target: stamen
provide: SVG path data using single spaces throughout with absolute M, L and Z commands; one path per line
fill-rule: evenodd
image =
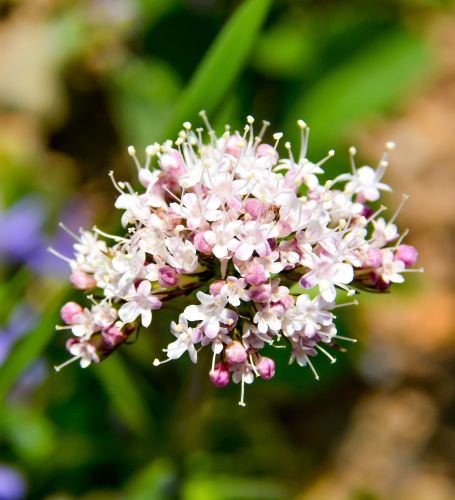
M 117 183 L 114 177 L 114 173 L 111 169 L 111 171 L 109 171 L 108 176 L 110 177 L 113 184 L 116 190 L 121 194 L 125 194 L 123 190 L 121 189 L 120 184 Z
M 306 355 L 305 358 L 307 362 L 307 363 L 311 370 L 313 374 L 315 379 L 318 381 L 320 380 L 319 376 L 314 366 L 309 357 L 309 356 Z
M 249 357 L 250 363 L 253 371 L 256 377 L 258 377 L 260 376 L 258 371 L 254 363 L 252 358 L 252 354 L 250 352 Z
M 349 148 L 350 161 L 351 165 L 351 169 L 354 176 L 356 175 L 357 171 L 355 159 L 355 156 L 357 152 L 356 148 L 353 146 Z
M 355 305 L 355 306 L 359 305 L 359 301 L 355 300 L 355 301 L 338 304 L 335 305 L 331 308 L 334 309 Z
M 60 365 L 56 366 L 54 366 L 54 370 L 57 372 L 58 372 L 63 368 L 68 365 L 81 358 L 81 356 L 73 356 L 75 357 L 71 358 L 65 362 Z
M 350 342 L 355 343 L 357 343 L 358 340 L 353 338 L 343 336 L 335 335 L 331 338 L 333 338 Z
M 78 235 L 67 227 L 63 222 L 59 222 L 58 224 L 60 228 L 64 229 L 63 230 L 77 241 L 80 241 L 80 235 Z
M 322 352 L 325 356 L 329 358 L 332 364 L 336 362 L 336 358 L 335 358 L 327 351 L 323 348 L 317 344 L 316 343 L 315 347 Z
M 171 358 L 167 358 L 167 359 L 160 361 L 157 357 L 153 362 L 153 366 L 157 367 L 158 366 L 167 363 L 172 360 Z
M 306 123 L 302 120 L 298 120 L 297 123 L 298 125 L 301 130 L 301 148 L 299 158 L 299 162 L 306 158 L 308 143 L 308 141 L 310 130 Z
M 65 256 L 51 247 L 48 247 L 47 250 L 51 253 L 57 257 L 70 264 L 74 263 L 73 262 L 73 260 Z
M 135 146 L 130 145 L 129 147 L 128 145 L 128 153 L 133 159 L 135 164 L 138 171 L 142 168 L 139 161 L 138 160 L 136 155 L 136 151 L 134 147 Z
M 109 234 L 101 230 L 95 226 L 93 226 L 93 231 L 100 235 L 111 239 L 118 242 L 122 242 L 129 243 L 130 240 L 129 240 L 125 238 L 114 235 Z
M 409 198 L 409 195 L 407 194 L 403 194 L 402 197 L 402 199 L 400 203 L 392 217 L 389 221 L 387 225 L 389 225 L 393 223 L 396 219 L 403 207 L 406 202 Z
M 283 133 L 279 132 L 274 134 L 273 135 L 273 139 L 276 141 L 274 147 L 275 151 L 277 149 L 279 142 L 283 136 Z
M 241 396 L 240 400 L 238 404 L 243 407 L 247 406 L 246 405 L 244 401 L 244 377 L 242 374 L 241 383 Z

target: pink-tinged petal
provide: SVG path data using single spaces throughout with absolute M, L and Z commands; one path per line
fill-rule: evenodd
M 219 245 L 215 245 L 212 250 L 214 255 L 219 259 L 221 259 L 225 258 L 228 254 L 227 248 L 224 246 Z
M 146 327 L 150 326 L 152 319 L 152 314 L 151 310 L 143 310 L 141 314 L 142 324 L 145 328 Z
M 123 322 L 128 323 L 132 322 L 133 321 L 139 316 L 140 312 L 135 302 L 127 302 L 121 306 L 118 312 L 119 317 Z
M 218 320 L 214 318 L 210 318 L 209 320 L 204 327 L 204 330 L 207 337 L 213 338 L 218 334 L 220 327 Z
M 149 295 L 151 290 L 151 283 L 147 280 L 143 280 L 139 285 L 137 289 L 137 293 L 140 295 Z
M 239 246 L 236 249 L 235 254 L 238 259 L 242 261 L 246 261 L 247 260 L 252 256 L 254 249 L 253 245 L 249 244 L 245 242 L 241 242 Z
M 188 346 L 188 353 L 191 360 L 195 365 L 197 362 L 197 352 L 194 346 L 192 344 Z
M 332 302 L 335 300 L 336 296 L 336 291 L 335 286 L 331 286 L 323 290 L 321 290 L 321 295 L 323 299 L 327 302 Z
M 366 200 L 371 201 L 376 201 L 379 199 L 380 195 L 379 190 L 376 188 L 362 188 L 361 192 L 364 196 Z
M 187 227 L 192 230 L 196 229 L 200 226 L 201 222 L 201 217 L 192 217 L 187 219 Z
M 200 312 L 199 307 L 195 305 L 191 305 L 186 307 L 183 314 L 185 318 L 189 321 L 197 321 L 205 319 L 205 318 L 204 314 Z
M 214 231 L 205 231 L 203 234 L 204 239 L 208 244 L 213 245 L 215 244 L 217 239 Z
M 350 264 L 342 263 L 341 264 L 337 264 L 336 267 L 335 280 L 340 283 L 347 284 L 351 282 L 354 278 L 354 273 L 353 268 Z

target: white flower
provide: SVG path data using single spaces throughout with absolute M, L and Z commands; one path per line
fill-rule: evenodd
M 194 246 L 190 241 L 184 241 L 178 236 L 167 239 L 165 242 L 168 252 L 166 259 L 169 265 L 185 273 L 193 273 L 198 267 L 198 260 Z
M 312 255 L 312 270 L 303 276 L 300 283 L 304 288 L 310 288 L 317 285 L 318 286 L 322 297 L 325 301 L 330 302 L 334 301 L 336 297 L 336 286 L 347 289 L 345 285 L 350 283 L 354 278 L 354 273 L 352 265 L 345 263 L 340 263 L 328 258 Z
M 394 260 L 394 255 L 392 251 L 388 250 L 383 252 L 382 259 L 382 265 L 378 272 L 383 280 L 387 283 L 404 283 L 404 278 L 401 274 L 405 269 L 405 264 L 400 260 Z
M 69 347 L 69 351 L 75 358 L 80 360 L 80 367 L 84 368 L 88 367 L 92 362 L 99 363 L 99 356 L 97 355 L 95 346 L 87 341 L 82 341 L 80 342 L 74 343 Z
M 197 363 L 197 352 L 193 344 L 199 343 L 202 336 L 201 329 L 189 327 L 186 319 L 183 314 L 180 314 L 178 323 L 171 322 L 171 332 L 178 338 L 174 342 L 170 343 L 164 351 L 170 359 L 178 359 L 187 351 L 190 357 L 190 358 L 193 363 Z
M 251 257 L 255 250 L 259 256 L 267 256 L 271 251 L 270 245 L 267 241 L 268 238 L 272 238 L 278 236 L 278 230 L 274 224 L 261 224 L 256 221 L 247 221 L 243 226 L 239 238 L 240 242 L 235 249 L 235 256 L 238 260 L 245 261 Z
M 246 284 L 244 279 L 242 278 L 239 279 L 232 276 L 229 276 L 220 291 L 220 295 L 221 294 L 228 298 L 228 302 L 232 305 L 236 307 L 240 305 L 241 300 L 245 301 L 249 301 L 250 299 L 249 295 L 246 289 Z
M 82 312 L 74 316 L 74 322 L 71 327 L 72 333 L 77 337 L 89 338 L 93 333 L 101 328 L 95 322 L 91 311 L 86 308 L 84 308 Z
M 211 196 L 206 199 L 202 199 L 193 193 L 186 193 L 183 196 L 180 204 L 176 203 L 171 203 L 170 206 L 174 212 L 187 220 L 187 227 L 192 230 L 196 229 L 200 226 L 202 222 L 219 220 L 224 213 L 218 209 L 221 203 L 218 198 Z
M 220 329 L 220 323 L 230 326 L 236 323 L 238 317 L 235 312 L 225 307 L 228 301 L 227 298 L 220 295 L 216 296 L 210 295 L 198 291 L 196 295 L 200 303 L 199 305 L 191 305 L 186 307 L 182 315 L 189 321 L 200 321 L 200 327 L 203 328 L 204 332 L 207 336 L 212 338 L 216 336 Z
M 139 316 L 141 316 L 141 321 L 143 326 L 147 328 L 150 324 L 152 319 L 152 311 L 161 308 L 161 301 L 155 296 L 151 294 L 151 284 L 148 280 L 143 280 L 136 289 L 133 285 L 125 298 L 126 302 L 121 306 L 118 312 L 120 319 L 126 323 L 131 323 Z
M 236 237 L 239 233 L 241 225 L 241 221 L 232 221 L 228 222 L 220 221 L 212 224 L 211 229 L 204 232 L 204 239 L 209 245 L 213 245 L 213 254 L 219 259 L 223 259 L 229 257 L 229 252 L 234 250 L 238 245 L 239 241 Z
M 281 318 L 283 310 L 281 307 L 271 307 L 267 306 L 260 309 L 254 316 L 253 320 L 257 325 L 258 331 L 263 334 L 268 332 L 269 329 L 275 332 L 279 331 L 281 327 Z
M 338 180 L 349 180 L 345 187 L 345 191 L 348 193 L 355 193 L 365 200 L 372 201 L 378 200 L 380 196 L 380 190 L 391 191 L 391 188 L 386 184 L 379 182 L 383 174 L 383 169 L 379 169 L 375 170 L 368 166 L 363 166 L 357 170 L 354 174 L 345 174 L 338 177 Z

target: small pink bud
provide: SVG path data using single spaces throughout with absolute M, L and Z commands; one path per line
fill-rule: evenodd
M 256 155 L 259 157 L 269 157 L 273 160 L 273 164 L 275 164 L 278 159 L 278 153 L 271 145 L 267 144 L 262 144 L 257 147 Z
M 81 313 L 83 309 L 80 305 L 76 303 L 71 301 L 64 304 L 60 311 L 60 315 L 62 319 L 66 324 L 70 325 L 75 323 L 75 316 Z
M 194 237 L 194 245 L 197 251 L 198 251 L 207 255 L 211 254 L 213 247 L 213 246 L 207 243 L 203 236 L 203 233 L 197 233 Z
M 247 272 L 245 276 L 245 280 L 248 284 L 253 285 L 260 285 L 266 283 L 268 279 L 268 276 L 263 266 L 259 264 L 255 264 L 257 265 L 252 266 L 248 273 Z
M 169 171 L 174 175 L 182 175 L 186 170 L 184 160 L 181 154 L 178 150 L 171 150 L 170 152 L 163 155 L 162 156 L 159 161 L 161 169 L 164 171 Z
M 213 384 L 220 388 L 226 386 L 229 382 L 229 370 L 226 365 L 222 364 L 223 363 L 219 363 L 215 365 L 214 369 L 210 371 L 209 376 Z
M 395 260 L 399 260 L 403 262 L 407 268 L 412 267 L 416 262 L 418 257 L 418 253 L 416 249 L 412 246 L 403 244 L 404 245 L 399 245 L 395 255 Z
M 73 286 L 77 289 L 82 290 L 88 290 L 94 288 L 96 285 L 96 281 L 94 277 L 82 271 L 74 271 L 70 277 L 70 281 Z
M 256 364 L 256 368 L 261 378 L 268 380 L 272 378 L 275 374 L 275 362 L 270 358 L 261 356 Z
M 75 345 L 81 342 L 80 341 L 78 338 L 74 337 L 71 337 L 66 341 L 65 346 L 68 351 L 70 351 L 70 348 Z
M 230 136 L 226 139 L 226 152 L 236 157 L 240 157 L 240 153 L 247 145 L 247 144 L 246 140 L 239 135 L 235 134 L 236 135 Z
M 102 332 L 103 342 L 106 348 L 111 349 L 126 339 L 126 335 L 120 330 L 115 326 L 111 326 L 110 328 Z
M 176 270 L 169 266 L 165 265 L 158 269 L 158 280 L 159 284 L 163 287 L 171 287 L 177 284 L 179 280 L 179 276 Z
M 211 295 L 216 296 L 220 294 L 222 287 L 227 283 L 223 280 L 217 280 L 210 285 L 210 289 L 209 290 Z
M 239 364 L 244 363 L 247 359 L 247 353 L 244 347 L 241 343 L 237 341 L 232 341 L 225 349 L 225 359 L 228 364 Z
M 246 213 L 247 213 L 255 220 L 265 212 L 265 208 L 263 204 L 258 200 L 254 198 L 250 198 L 246 200 L 244 208 Z
M 370 248 L 367 253 L 366 263 L 366 267 L 379 268 L 382 264 L 382 253 L 380 249 L 374 248 Z
M 271 284 L 265 284 L 257 286 L 250 288 L 250 296 L 252 301 L 259 303 L 268 303 L 271 298 Z

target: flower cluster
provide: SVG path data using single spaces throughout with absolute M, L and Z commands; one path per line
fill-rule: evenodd
M 154 144 L 146 147 L 146 164 L 141 166 L 132 147 L 128 148 L 137 168 L 139 193 L 127 182 L 118 182 L 110 175 L 119 195 L 114 206 L 122 211 L 123 236 L 109 235 L 96 228 L 75 234 L 74 258 L 59 255 L 70 263 L 72 286 L 89 293 L 90 307 L 84 307 L 72 301 L 63 306 L 61 316 L 72 336 L 66 345 L 73 357 L 61 366 L 78 359 L 83 368 L 106 357 L 141 326 L 150 327 L 153 313 L 177 296 L 188 296 L 193 300 L 170 326 L 172 340 L 164 351 L 165 360 L 155 360 L 155 365 L 179 358 L 186 353 L 194 364 L 201 350 L 207 346 L 212 352 L 210 380 L 220 388 L 232 381 L 241 384 L 240 405 L 244 405 L 244 386 L 259 377 L 268 380 L 275 375 L 275 361 L 264 354 L 264 348 L 289 346 L 290 362 L 309 367 L 318 379 L 311 358 L 321 352 L 334 363 L 335 359 L 326 348 L 337 347 L 340 340 L 352 340 L 337 335 L 333 311 L 358 290 L 384 291 L 393 283 L 401 283 L 416 261 L 417 253 L 413 247 L 403 244 L 394 223 L 397 213 L 388 221 L 380 216 L 385 207 L 374 210 L 371 205 L 379 199 L 381 191 L 392 190 L 382 180 L 393 143 L 388 143 L 377 168 L 355 166 L 355 148 L 350 148 L 351 172 L 321 183 L 322 166 L 335 152 L 315 164 L 306 158 L 309 129 L 303 121 L 298 121 L 302 144 L 299 156 L 294 158 L 289 142 L 285 142 L 286 158 L 280 158 L 278 148 L 282 133 L 274 133 L 272 145 L 262 141 L 268 123 L 264 122 L 259 134 L 254 134 L 252 117 L 248 117 L 244 131 L 232 133 L 228 127 L 219 138 L 201 112 L 208 131 L 208 142 L 203 141 L 203 128 L 194 130 L 188 121 L 174 143 Z

